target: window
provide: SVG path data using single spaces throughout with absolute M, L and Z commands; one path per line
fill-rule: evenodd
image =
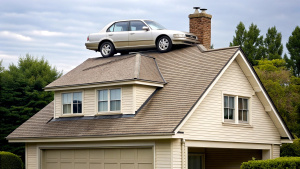
M 224 96 L 224 119 L 227 120 L 233 120 L 234 118 L 235 107 L 234 104 L 235 106 L 234 101 L 234 97 L 232 96 Z
M 114 24 L 107 29 L 107 32 L 115 32 L 128 31 L 128 22 L 118 22 Z
M 238 108 L 239 112 L 238 113 L 239 121 L 244 122 L 248 122 L 248 99 L 246 98 L 238 98 Z
M 80 92 L 75 92 L 73 93 L 63 93 L 62 96 L 63 113 L 64 114 L 73 114 L 82 113 L 82 93 Z
M 121 109 L 121 89 L 107 89 L 105 90 L 99 90 L 98 93 L 98 112 L 118 111 L 122 110 Z
M 133 31 L 142 31 L 143 30 L 143 26 L 146 26 L 143 22 L 139 21 L 130 21 L 130 30 Z

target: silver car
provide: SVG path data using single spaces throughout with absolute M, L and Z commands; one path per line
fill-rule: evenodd
M 88 43 L 85 43 L 86 48 L 92 50 L 96 51 L 100 51 L 103 57 L 108 57 L 113 55 L 118 52 L 122 53 L 127 53 L 131 50 L 143 49 L 148 48 L 154 48 L 156 47 L 159 52 L 167 52 L 171 50 L 173 44 L 192 44 L 199 43 L 197 36 L 191 33 L 184 32 L 180 31 L 168 30 L 156 22 L 149 20 L 124 20 L 112 22 L 104 27 L 100 32 L 90 34 L 87 38 Z

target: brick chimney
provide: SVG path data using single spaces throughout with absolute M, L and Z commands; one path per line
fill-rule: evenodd
M 195 34 L 196 36 L 197 34 L 198 39 L 200 42 L 200 44 L 204 44 L 203 45 L 206 49 L 210 49 L 211 45 L 211 21 L 212 15 L 206 13 L 206 10 L 208 9 L 200 9 L 200 7 L 194 7 L 195 11 L 194 13 L 189 15 L 190 27 L 190 32 Z M 200 14 L 198 9 L 202 10 Z

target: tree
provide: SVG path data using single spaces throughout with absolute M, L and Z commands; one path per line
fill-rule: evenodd
M 3 151 L 8 151 L 24 157 L 24 149 L 23 144 L 8 144 L 5 138 L 6 136 L 45 106 L 53 100 L 53 93 L 42 91 L 45 86 L 61 76 L 62 73 L 57 71 L 55 67 L 51 67 L 47 61 L 42 58 L 42 59 L 35 58 L 27 54 L 26 57 L 19 58 L 18 65 L 11 64 L 7 70 L 2 71 L 1 75 L 0 84 L 1 88 L 0 103 L 0 113 L 1 117 L 0 122 L 0 149 Z
M 281 33 L 278 33 L 276 28 L 275 26 L 273 27 L 268 29 L 268 31 L 264 40 L 265 52 L 265 58 L 267 58 L 269 60 L 277 59 L 281 59 L 282 58 L 283 46 L 281 42 L 282 37 Z
M 293 76 L 292 72 L 285 67 L 286 63 L 283 59 L 279 59 L 269 60 L 264 59 L 258 61 L 258 65 L 254 67 L 259 77 L 278 110 L 278 111 L 283 118 L 287 124 L 292 133 L 298 137 L 300 136 L 300 101 L 299 103 L 300 97 L 300 78 Z
M 289 60 L 286 56 L 285 59 L 287 62 L 289 67 L 293 69 L 293 71 L 294 75 L 299 77 L 300 73 L 300 28 L 298 25 L 293 32 L 291 36 L 290 36 L 288 41 L 286 45 L 286 46 L 288 50 L 290 55 L 290 59 Z
M 244 46 L 244 44 L 246 33 L 245 25 L 241 22 L 237 25 L 236 29 L 235 34 L 236 32 L 236 36 L 233 37 L 233 42 L 230 42 L 230 46 Z
M 237 26 L 237 30 L 235 31 L 236 35 L 233 39 L 233 42 L 230 42 L 230 46 L 241 46 L 241 47 L 248 59 L 252 65 L 256 65 L 258 60 L 262 58 L 264 54 L 263 40 L 263 36 L 260 36 L 260 30 L 256 27 L 258 26 L 253 24 L 253 23 L 249 26 L 249 30 L 246 30 L 244 25 L 241 21 Z

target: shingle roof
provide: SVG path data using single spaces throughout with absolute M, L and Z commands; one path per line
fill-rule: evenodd
M 237 48 L 228 48 L 217 50 L 212 50 L 201 52 L 196 46 L 173 50 L 167 53 L 145 53 L 150 56 L 154 57 L 164 78 L 168 83 L 156 93 L 135 117 L 120 118 L 80 120 L 60 121 L 52 121 L 54 106 L 53 102 L 36 114 L 7 137 L 8 139 L 15 138 L 30 138 L 53 137 L 92 137 L 90 136 L 100 137 L 120 135 L 140 135 L 163 134 L 172 134 L 176 127 L 190 110 L 192 107 L 214 80 L 230 59 L 239 49 Z M 108 79 L 103 72 L 108 71 L 116 75 L 116 71 L 123 70 L 119 67 L 125 67 L 131 72 L 130 75 L 134 72 L 131 59 L 135 58 L 130 55 L 128 56 L 121 56 L 99 59 L 89 59 L 72 71 L 76 73 L 83 69 L 92 68 L 87 70 L 99 79 Z M 153 70 L 149 63 L 141 61 L 140 77 L 159 77 L 156 75 L 148 75 L 147 70 Z M 58 80 L 47 86 L 66 84 L 67 79 L 73 79 L 67 74 L 65 80 Z M 114 60 L 116 64 L 112 69 L 111 64 Z M 79 80 L 86 80 L 92 82 L 87 78 L 83 77 Z M 105 78 L 96 74 L 98 73 L 104 74 Z M 71 84 L 77 84 L 77 81 L 72 81 Z M 110 66 L 100 65 L 105 63 Z M 80 77 L 80 72 L 76 77 Z M 146 60 L 146 57 L 141 57 Z
M 86 84 L 105 83 L 114 81 L 135 80 L 139 79 L 141 80 L 154 82 L 161 83 L 165 83 L 165 82 L 156 64 L 155 58 L 143 55 L 137 54 L 130 54 L 132 55 L 110 57 L 108 58 L 92 58 L 88 59 L 84 62 L 68 73 L 46 86 L 45 89 L 64 86 L 73 86 Z

